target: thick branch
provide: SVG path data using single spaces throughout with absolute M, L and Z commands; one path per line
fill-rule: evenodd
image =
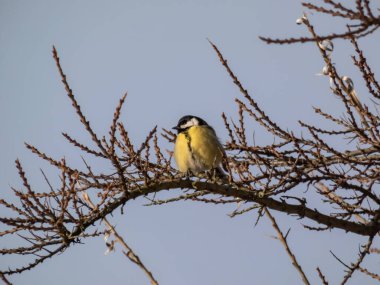
M 177 189 L 177 188 L 209 191 L 210 193 L 223 195 L 229 197 L 239 198 L 245 201 L 257 203 L 274 210 L 280 211 L 289 214 L 294 214 L 302 218 L 306 217 L 320 224 L 333 228 L 337 228 L 360 235 L 371 236 L 380 231 L 380 225 L 377 223 L 370 223 L 366 225 L 341 219 L 323 214 L 315 209 L 311 209 L 302 204 L 298 205 L 290 204 L 283 201 L 279 201 L 269 197 L 260 197 L 258 193 L 243 187 L 239 187 L 232 185 L 222 185 L 215 183 L 197 181 L 193 181 L 188 179 L 176 179 L 161 182 L 138 188 L 129 192 L 128 197 L 123 196 L 113 202 L 106 205 L 101 211 L 85 222 L 82 226 L 86 228 L 98 220 L 106 216 L 120 206 L 125 204 L 128 200 L 133 199 L 152 193 L 156 193 L 163 190 Z M 75 237 L 81 233 L 83 229 L 78 228 L 72 233 L 72 237 Z

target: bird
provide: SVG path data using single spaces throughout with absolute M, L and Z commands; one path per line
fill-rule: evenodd
M 220 166 L 223 162 L 223 157 L 225 157 L 225 151 L 216 134 L 215 130 L 204 120 L 196 116 L 190 115 L 186 115 L 179 119 L 178 123 L 174 128 L 178 133 L 175 142 L 174 153 L 174 157 L 179 171 L 188 174 L 196 174 L 207 171 L 214 170 L 216 175 L 220 177 L 226 176 Z

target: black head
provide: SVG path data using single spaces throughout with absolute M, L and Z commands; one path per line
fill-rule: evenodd
M 176 126 L 172 128 L 178 131 L 178 133 L 179 133 L 184 131 L 188 129 L 193 126 L 200 126 L 204 125 L 208 126 L 208 124 L 202 119 L 198 117 L 190 115 L 185 115 L 187 116 L 183 116 L 178 122 L 177 126 Z

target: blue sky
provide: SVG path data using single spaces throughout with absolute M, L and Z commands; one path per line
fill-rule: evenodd
M 258 39 L 259 35 L 273 36 L 306 35 L 306 30 L 294 23 L 303 11 L 299 1 L 226 1 L 98 1 L 22 1 L 0 0 L 0 181 L 1 197 L 11 197 L 10 186 L 22 186 L 13 163 L 19 157 L 29 175 L 31 184 L 37 189 L 47 190 L 39 171 L 42 167 L 54 181 L 58 181 L 58 174 L 24 148 L 25 141 L 58 158 L 63 156 L 73 165 L 80 165 L 80 153 L 65 141 L 60 132 L 68 132 L 82 141 L 91 144 L 67 98 L 51 55 L 52 45 L 56 46 L 70 84 L 84 112 L 98 133 L 106 135 L 119 99 L 128 90 L 128 95 L 121 119 L 136 144 L 140 143 L 153 126 L 171 128 L 182 115 L 193 114 L 201 117 L 214 127 L 223 142 L 227 137 L 220 114 L 225 111 L 232 118 L 238 113 L 233 98 L 241 96 L 221 65 L 206 38 L 216 43 L 244 85 L 267 112 L 284 127 L 300 132 L 297 119 L 314 122 L 319 118 L 312 111 L 312 106 L 319 106 L 340 115 L 342 108 L 330 92 L 327 78 L 314 76 L 323 68 L 323 61 L 314 45 L 269 46 Z M 116 214 L 111 220 L 160 282 L 165 285 L 184 284 L 301 284 L 300 279 L 279 242 L 269 237 L 275 233 L 266 219 L 254 228 L 255 217 L 254 213 L 232 219 L 227 216 L 235 207 L 184 202 L 158 207 L 142 207 L 146 200 L 140 199 L 127 205 L 125 215 Z M 104 257 L 105 245 L 101 238 L 95 238 L 82 245 L 77 245 L 33 270 L 10 279 L 18 284 L 148 284 L 146 277 L 135 265 L 126 260 L 120 251 Z M 364 239 L 337 230 L 320 234 L 303 230 L 296 218 L 275 214 L 283 230 L 291 227 L 290 244 L 312 281 L 317 281 L 316 266 L 320 266 L 332 285 L 342 278 L 343 268 L 329 253 L 330 248 L 347 262 L 356 257 L 358 245 Z M 352 47 L 347 42 L 335 41 L 334 59 L 341 73 L 353 78 L 359 95 L 366 102 L 365 88 L 351 62 Z M 361 42 L 375 73 L 379 73 L 379 33 Z M 316 30 L 323 33 L 332 28 L 343 29 L 329 19 L 311 15 L 311 21 L 318 21 Z M 268 143 L 273 139 L 254 125 L 256 144 Z M 1 268 L 23 262 L 23 257 L 0 257 Z M 352 283 L 362 282 L 364 276 L 357 272 Z M 110 167 L 100 162 L 93 167 L 109 171 Z M 7 246 L 15 241 L 6 240 Z

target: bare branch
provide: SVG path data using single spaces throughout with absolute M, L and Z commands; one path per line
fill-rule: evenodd
M 305 274 L 297 260 L 295 256 L 292 252 L 290 248 L 286 239 L 286 236 L 284 236 L 279 227 L 275 219 L 271 214 L 267 208 L 265 208 L 265 210 L 266 214 L 271 221 L 273 227 L 277 233 L 278 238 L 284 247 L 287 253 L 292 261 L 293 266 L 294 266 L 300 275 L 302 280 L 304 284 L 310 285 L 310 283 L 307 278 Z

